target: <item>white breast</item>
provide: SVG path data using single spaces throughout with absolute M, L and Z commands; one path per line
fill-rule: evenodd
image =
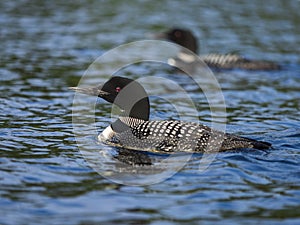
M 112 129 L 111 126 L 109 126 L 103 130 L 103 132 L 98 135 L 98 140 L 102 142 L 108 140 L 112 138 L 115 133 Z

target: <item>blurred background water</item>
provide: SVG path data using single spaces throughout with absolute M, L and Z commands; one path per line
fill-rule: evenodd
M 0 2 L 0 78 L 1 82 L 0 117 L 0 224 L 254 224 L 300 224 L 300 127 L 299 113 L 300 97 L 300 16 L 299 12 L 300 2 L 296 0 L 250 1 L 229 0 L 225 2 L 204 0 L 172 1 L 79 1 L 38 1 L 18 0 Z M 216 71 L 215 75 L 221 85 L 226 102 L 228 122 L 227 131 L 273 143 L 273 150 L 219 153 L 205 172 L 199 172 L 197 156 L 176 174 L 163 182 L 148 186 L 134 187 L 115 183 L 101 176 L 90 167 L 78 149 L 72 127 L 72 103 L 74 95 L 67 87 L 76 86 L 86 69 L 98 56 L 121 44 L 147 38 L 153 33 L 164 31 L 173 26 L 191 28 L 198 38 L 202 54 L 213 52 L 227 53 L 235 51 L 249 58 L 270 60 L 280 63 L 284 69 L 277 71 Z M 127 69 L 126 76 L 161 75 L 173 75 L 164 67 L 152 69 L 147 65 L 140 64 Z M 152 99 L 153 119 L 169 119 L 175 117 L 162 100 Z M 101 103 L 98 109 L 100 130 L 110 123 L 110 105 Z M 200 120 L 210 122 L 209 107 L 203 98 L 197 104 Z M 191 94 L 196 100 L 199 93 L 191 88 Z M 185 80 L 178 78 L 179 83 L 189 88 Z M 93 144 L 96 137 L 87 137 Z

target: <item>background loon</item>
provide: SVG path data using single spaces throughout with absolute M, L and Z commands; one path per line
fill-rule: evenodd
M 95 95 L 111 103 L 115 104 L 123 110 L 123 114 L 114 122 L 103 131 L 98 137 L 99 140 L 107 144 L 136 150 L 152 151 L 167 152 L 184 151 L 188 152 L 223 151 L 234 149 L 245 148 L 268 149 L 271 144 L 230 134 L 220 132 L 201 124 L 195 123 L 176 121 L 149 121 L 150 104 L 148 96 L 143 87 L 136 81 L 122 77 L 114 76 L 105 83 L 97 87 L 88 88 L 72 87 L 70 89 L 84 94 Z
M 244 58 L 237 54 L 227 53 L 229 54 L 225 54 L 211 53 L 213 54 L 201 55 L 200 54 L 200 58 L 210 67 L 220 69 L 232 69 L 237 68 L 251 70 L 279 70 L 280 66 L 276 63 L 262 60 L 252 60 Z M 198 46 L 197 41 L 195 37 L 191 31 L 184 29 L 178 28 L 174 28 L 164 33 L 158 34 L 157 37 L 166 39 L 182 46 L 188 49 L 196 54 L 198 53 Z M 179 60 L 184 61 L 186 57 L 181 57 L 179 54 L 175 60 Z M 185 50 L 185 56 L 187 53 Z

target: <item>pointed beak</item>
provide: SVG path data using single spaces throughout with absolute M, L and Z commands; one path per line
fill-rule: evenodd
M 101 86 L 97 87 L 88 87 L 84 88 L 78 87 L 69 87 L 69 89 L 74 91 L 77 92 L 89 95 L 101 97 L 108 95 L 109 95 L 109 93 L 101 90 Z

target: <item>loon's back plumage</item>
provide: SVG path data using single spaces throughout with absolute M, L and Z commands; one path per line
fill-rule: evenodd
M 276 70 L 280 68 L 278 65 L 272 62 L 261 60 L 251 60 L 244 58 L 239 55 L 230 53 L 226 54 L 220 54 L 213 53 L 205 55 L 199 57 L 208 65 L 208 66 L 213 68 L 228 69 L 238 68 L 242 69 L 253 70 Z
M 269 143 L 257 141 L 250 139 L 214 130 L 207 126 L 195 123 L 176 121 L 171 120 L 169 121 L 148 121 L 127 117 L 120 117 L 117 123 L 121 124 L 125 127 L 122 132 L 115 132 L 112 127 L 105 131 L 98 136 L 99 140 L 108 144 L 135 150 L 142 150 L 157 152 L 175 152 L 179 151 L 188 152 L 208 152 L 223 151 L 235 149 L 248 148 L 266 149 L 270 147 Z

